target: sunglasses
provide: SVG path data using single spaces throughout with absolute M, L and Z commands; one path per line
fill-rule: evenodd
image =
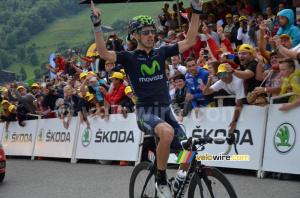
M 222 72 L 217 75 L 219 76 L 224 76 L 228 73 L 226 72 Z
M 148 35 L 149 35 L 151 31 L 152 36 L 153 35 L 157 32 L 153 29 L 151 30 L 145 30 L 136 32 L 139 34 Z

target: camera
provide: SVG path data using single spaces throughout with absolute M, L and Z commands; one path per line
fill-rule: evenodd
M 233 54 L 228 54 L 230 55 L 226 55 L 226 59 L 234 59 L 235 57 L 235 55 Z
M 205 49 L 204 48 L 204 53 L 207 54 L 209 53 L 209 51 Z
M 266 20 L 264 20 L 265 25 L 266 24 L 270 24 L 268 25 L 272 24 L 272 20 L 270 19 Z
M 209 59 L 211 58 L 207 55 L 204 55 L 203 58 L 205 59 Z

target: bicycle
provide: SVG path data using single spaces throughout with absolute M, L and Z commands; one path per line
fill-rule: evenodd
M 177 193 L 174 193 L 174 198 L 184 197 L 188 188 L 188 198 L 199 197 L 203 198 L 208 197 L 214 198 L 219 197 L 223 198 L 225 197 L 236 198 L 237 196 L 234 189 L 228 180 L 221 171 L 216 168 L 211 167 L 201 164 L 201 161 L 197 161 L 196 155 L 198 151 L 201 151 L 205 150 L 204 144 L 210 143 L 213 141 L 227 141 L 228 145 L 227 151 L 222 154 L 227 155 L 230 151 L 233 143 L 235 147 L 235 152 L 237 153 L 234 134 L 230 134 L 229 138 L 223 137 L 207 137 L 196 139 L 191 137 L 187 140 L 182 141 L 181 143 L 184 150 L 190 149 L 192 151 L 196 151 L 185 179 L 182 183 Z M 129 197 L 132 198 L 136 197 L 147 198 L 151 197 L 156 198 L 157 196 L 157 192 L 155 186 L 155 178 L 157 166 L 157 162 L 153 154 L 151 162 L 142 162 L 137 165 L 133 171 L 131 176 L 129 188 Z M 172 150 L 171 148 L 171 153 L 178 153 L 178 150 Z M 197 148 L 195 145 L 201 145 Z M 141 181 L 141 187 L 140 184 Z

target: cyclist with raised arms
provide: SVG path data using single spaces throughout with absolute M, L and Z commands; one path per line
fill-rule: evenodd
M 174 117 L 169 107 L 170 103 L 169 98 L 167 79 L 165 72 L 165 60 L 170 57 L 180 54 L 187 50 L 196 44 L 196 38 L 198 34 L 199 16 L 202 12 L 202 6 L 203 2 L 198 0 L 192 0 L 191 5 L 193 12 L 189 30 L 186 39 L 175 44 L 154 49 L 154 37 L 156 32 L 154 20 L 150 17 L 145 15 L 134 17 L 130 22 L 130 29 L 133 36 L 138 42 L 137 50 L 131 51 L 121 51 L 123 52 L 108 51 L 106 47 L 101 29 L 101 14 L 100 10 L 94 7 L 93 1 L 91 1 L 91 6 L 92 10 L 91 17 L 94 27 L 96 45 L 100 56 L 107 61 L 120 63 L 124 66 L 125 72 L 133 90 L 136 96 L 137 119 L 137 123 L 140 129 L 146 133 L 156 134 L 160 140 L 157 147 L 157 181 L 156 186 L 159 197 L 168 198 L 173 196 L 167 183 L 166 176 L 166 169 L 168 158 L 170 153 L 170 149 L 181 149 L 180 141 L 186 139 L 186 135 Z M 182 169 L 187 169 L 186 166 L 181 166 Z

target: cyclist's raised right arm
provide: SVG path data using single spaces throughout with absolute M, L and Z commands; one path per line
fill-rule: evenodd
M 98 31 L 101 27 L 101 13 L 100 9 L 94 7 L 94 4 L 92 0 L 91 2 L 91 10 L 92 8 L 91 18 L 94 25 L 95 37 L 95 38 L 97 49 L 101 58 L 107 61 L 112 62 L 116 62 L 117 58 L 115 51 L 108 51 L 106 47 L 106 43 L 104 41 L 102 31 Z

